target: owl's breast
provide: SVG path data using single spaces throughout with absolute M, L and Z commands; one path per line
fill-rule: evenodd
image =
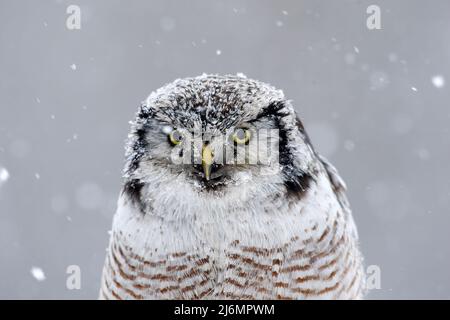
M 362 261 L 357 244 L 344 212 L 331 191 L 320 187 L 320 180 L 318 185 L 311 188 L 301 201 L 290 201 L 286 199 L 274 199 L 251 207 L 235 209 L 225 213 L 213 213 L 209 216 L 201 215 L 192 220 L 181 223 L 165 221 L 157 216 L 137 214 L 125 206 L 119 210 L 114 220 L 113 231 L 103 273 L 101 297 L 115 299 L 198 299 L 205 298 L 240 299 L 358 298 L 361 294 L 363 281 Z

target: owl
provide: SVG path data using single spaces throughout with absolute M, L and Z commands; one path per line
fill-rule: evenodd
M 364 296 L 365 279 L 357 232 L 346 196 L 346 186 L 334 167 L 316 152 L 291 102 L 285 98 L 283 92 L 269 85 L 243 76 L 202 75 L 194 78 L 179 79 L 151 93 L 138 110 L 127 141 L 123 186 L 119 197 L 101 280 L 100 299 L 358 299 Z

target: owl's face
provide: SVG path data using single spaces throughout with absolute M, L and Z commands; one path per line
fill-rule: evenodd
M 193 114 L 190 121 L 182 123 L 174 121 L 167 122 L 157 117 L 150 120 L 146 126 L 144 137 L 145 152 L 140 161 L 140 167 L 145 168 L 153 167 L 153 170 L 142 171 L 144 181 L 149 179 L 145 176 L 157 169 L 163 171 L 174 180 L 182 178 L 189 182 L 196 189 L 201 192 L 214 192 L 224 191 L 224 188 L 241 185 L 258 176 L 270 176 L 278 173 L 279 167 L 279 137 L 274 118 L 265 116 L 249 120 L 244 119 L 228 123 L 224 126 L 216 125 L 203 126 L 202 119 L 195 119 L 195 114 Z
M 311 164 L 314 154 L 307 137 L 289 102 L 285 101 L 282 92 L 262 83 L 244 78 L 229 76 L 202 76 L 202 77 L 178 80 L 151 94 L 142 106 L 133 125 L 127 149 L 126 188 L 130 193 L 142 192 L 142 188 L 158 190 L 169 194 L 172 189 L 175 200 L 177 192 L 192 192 L 223 196 L 233 193 L 242 192 L 246 189 L 272 190 L 300 192 L 306 188 L 312 175 Z

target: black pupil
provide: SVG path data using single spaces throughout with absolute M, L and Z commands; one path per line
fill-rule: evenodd
M 181 141 L 182 139 L 182 137 L 180 133 L 176 131 L 172 134 L 174 140 L 177 141 Z
M 236 137 L 240 140 L 244 140 L 245 138 L 245 131 L 242 129 L 238 129 L 236 132 Z

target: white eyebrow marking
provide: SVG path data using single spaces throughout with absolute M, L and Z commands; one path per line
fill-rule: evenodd
M 169 126 L 165 126 L 162 128 L 162 132 L 166 134 L 170 134 L 172 132 L 173 128 Z

